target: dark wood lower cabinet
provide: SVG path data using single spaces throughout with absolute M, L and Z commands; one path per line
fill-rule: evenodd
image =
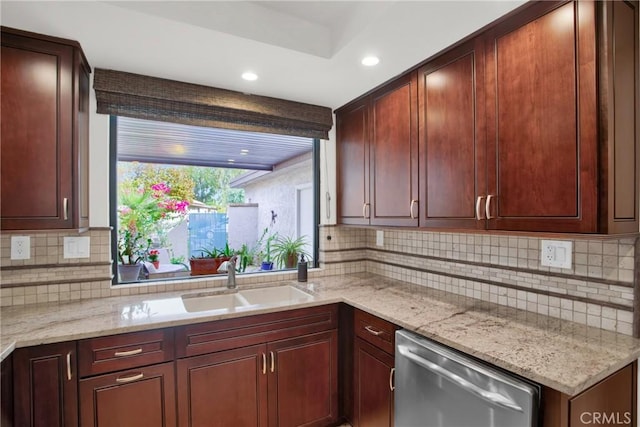
M 338 419 L 338 388 L 337 331 L 333 330 L 269 343 L 267 347 L 269 354 L 269 380 L 268 384 L 269 414 L 269 427 L 315 426 L 319 427 L 330 425 Z
M 177 386 L 178 418 L 180 427 L 221 427 L 232 426 L 243 427 L 267 425 L 267 357 L 265 344 L 187 358 L 176 361 L 177 377 Z
M 1 409 L 0 420 L 0 426 L 5 427 L 13 427 L 13 358 L 11 354 L 6 359 L 2 361 L 1 367 L 0 386 L 0 405 Z
M 80 380 L 80 420 L 83 427 L 93 426 L 98 427 L 172 427 L 176 426 L 174 363 L 170 362 L 141 368 L 97 376 Z
M 361 339 L 356 337 L 354 348 L 354 398 L 355 408 L 353 416 L 354 427 L 386 427 L 393 426 L 394 395 L 392 389 L 392 378 L 394 363 L 394 357 Z
M 571 397 L 554 390 L 544 387 L 543 392 L 541 420 L 542 427 L 564 427 L 609 426 L 622 425 L 637 426 L 637 363 L 633 363 L 618 371 L 612 375 L 576 396 Z
M 13 354 L 14 425 L 22 427 L 74 427 L 78 425 L 78 388 L 77 373 L 76 342 L 65 342 L 17 349 Z

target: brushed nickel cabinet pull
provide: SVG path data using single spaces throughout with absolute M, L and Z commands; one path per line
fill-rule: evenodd
M 275 370 L 275 356 L 273 352 L 271 350 L 270 355 L 270 361 L 271 359 L 270 366 L 270 372 L 272 372 L 272 374 Z
M 68 198 L 64 198 L 63 201 L 63 216 L 64 220 L 68 220 Z
M 389 387 L 391 391 L 394 391 L 395 389 L 394 382 L 394 378 L 395 368 L 391 368 L 389 376 Z
M 363 205 L 362 212 L 362 216 L 365 220 L 367 218 L 366 215 L 366 209 L 367 203 L 364 203 Z
M 121 383 L 125 383 L 137 380 L 143 378 L 144 374 L 142 373 L 138 373 L 138 374 L 127 377 L 120 377 L 116 378 L 116 382 Z
M 267 370 L 267 366 L 266 355 L 265 353 L 262 353 L 262 373 L 265 374 L 266 374 Z
M 491 203 L 491 199 L 495 196 L 491 195 L 488 195 L 485 207 L 486 219 L 491 219 L 493 218 L 490 214 Z
M 67 375 L 67 379 L 70 381 L 72 379 L 71 362 L 71 352 L 68 352 L 66 356 L 66 361 Z
M 114 356 L 118 357 L 122 357 L 134 355 L 141 353 L 142 353 L 143 349 L 142 348 L 138 348 L 138 349 L 127 351 L 120 351 L 122 352 L 116 351 L 114 354 Z
M 365 326 L 365 330 L 366 330 L 373 335 L 378 336 L 384 333 L 382 332 L 384 331 L 378 331 L 374 329 L 370 326 Z
M 481 220 L 485 219 L 485 217 L 481 217 L 481 203 L 483 198 L 484 200 L 484 196 L 478 196 L 477 198 L 475 210 L 476 210 L 476 218 L 477 220 Z
M 412 201 L 411 199 L 410 210 L 411 219 L 415 219 L 416 218 L 414 214 L 414 205 L 419 201 L 414 199 Z

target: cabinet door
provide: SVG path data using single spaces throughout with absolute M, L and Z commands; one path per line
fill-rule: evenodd
M 1 95 L 1 172 L 1 229 L 40 229 L 71 228 L 73 220 L 70 209 L 73 205 L 72 194 L 72 168 L 73 48 L 65 45 L 2 32 Z
M 12 355 L 10 355 L 1 363 L 0 402 L 1 411 L 0 416 L 0 425 L 6 427 L 11 427 L 14 425 L 13 420 L 13 370 Z
M 14 374 L 14 418 L 16 426 L 51 427 L 73 427 L 78 425 L 78 407 L 77 398 L 78 384 L 77 379 L 76 342 L 68 342 L 17 349 L 13 354 Z
M 386 427 L 393 426 L 393 408 L 394 404 L 392 386 L 394 361 L 393 357 L 359 338 L 356 338 L 354 348 L 354 386 L 355 398 L 354 427 Z
M 355 104 L 347 109 L 337 113 L 337 162 L 338 214 L 339 222 L 346 224 L 369 224 L 370 209 L 369 202 L 369 139 L 368 116 L 368 104 L 366 100 Z
M 334 330 L 270 343 L 267 347 L 269 358 L 268 374 L 269 426 L 276 427 L 315 426 L 327 426 L 338 419 L 337 349 L 337 332 Z
M 370 221 L 371 225 L 418 226 L 418 157 L 417 74 L 413 72 L 393 82 L 371 95 L 371 112 L 370 177 Z
M 541 2 L 516 18 L 505 21 L 487 33 L 486 53 L 488 166 L 490 229 L 571 232 L 595 232 L 597 224 L 597 160 L 595 23 L 593 2 L 570 2 L 559 6 L 555 3 Z
M 419 101 L 420 154 L 421 158 L 420 175 L 421 198 L 420 227 L 444 227 L 485 228 L 486 177 L 484 81 L 484 50 L 481 38 L 476 38 L 445 54 L 421 68 L 418 75 Z
M 180 427 L 232 427 L 267 426 L 267 371 L 266 346 L 260 345 L 177 360 L 178 419 Z
M 123 371 L 80 380 L 80 411 L 81 427 L 136 427 L 144 425 L 150 427 L 172 427 L 176 426 L 175 407 L 175 387 L 173 362 L 169 362 L 128 371 Z

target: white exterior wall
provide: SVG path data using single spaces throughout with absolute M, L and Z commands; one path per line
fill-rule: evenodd
M 271 225 L 271 212 L 272 210 L 278 215 L 271 229 L 272 233 L 276 232 L 283 236 L 296 237 L 296 191 L 300 186 L 311 184 L 313 179 L 312 160 L 307 160 L 303 162 L 267 175 L 243 186 L 245 190 L 245 200 L 249 203 L 258 203 L 257 227 L 258 237 L 262 235 L 263 230 Z M 314 236 L 309 236 L 309 242 Z
M 250 248 L 252 248 L 261 234 L 259 233 L 256 225 L 258 222 L 258 204 L 233 204 L 228 206 L 227 210 L 228 222 L 228 241 L 231 248 L 238 250 L 245 244 Z

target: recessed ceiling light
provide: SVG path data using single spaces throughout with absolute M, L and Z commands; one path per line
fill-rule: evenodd
M 241 155 L 247 155 L 249 152 L 249 150 L 247 149 L 241 149 L 240 151 Z
M 228 159 L 228 163 L 233 163 L 236 161 L 233 159 Z
M 368 56 L 364 58 L 361 61 L 363 65 L 368 66 L 374 66 L 378 64 L 379 62 L 379 58 L 375 56 Z
M 254 81 L 258 79 L 258 75 L 252 72 L 246 72 L 242 74 L 242 78 L 248 81 Z

